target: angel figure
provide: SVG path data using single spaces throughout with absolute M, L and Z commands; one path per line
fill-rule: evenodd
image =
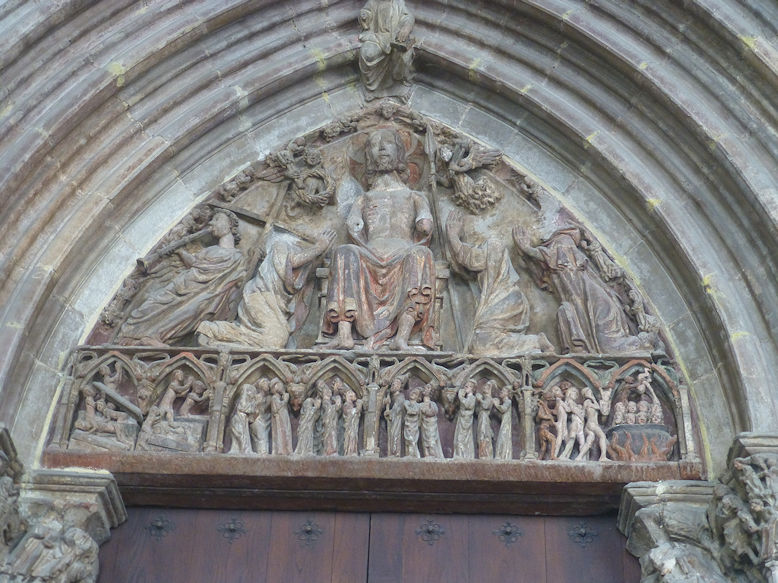
M 439 155 L 448 170 L 437 178 L 444 186 L 453 188 L 453 202 L 475 214 L 479 213 L 494 206 L 504 195 L 485 177 L 481 177 L 476 180 L 469 173 L 479 168 L 494 166 L 502 155 L 500 151 L 479 146 L 469 139 L 459 139 L 452 146 L 445 144 L 439 148 Z

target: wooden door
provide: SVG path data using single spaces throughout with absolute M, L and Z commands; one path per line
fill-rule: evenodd
M 492 581 L 524 583 L 637 583 L 640 579 L 638 561 L 624 550 L 624 539 L 616 530 L 614 516 L 578 518 L 483 515 L 442 515 L 318 512 L 282 512 L 130 508 L 128 521 L 113 533 L 113 538 L 101 548 L 101 583 L 278 583 L 385 583 L 408 582 L 487 583 Z

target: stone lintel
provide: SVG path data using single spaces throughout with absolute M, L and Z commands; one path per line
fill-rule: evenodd
M 225 455 L 163 455 L 144 453 L 117 455 L 50 450 L 45 455 L 46 465 L 68 467 L 79 466 L 108 468 L 116 478 L 125 501 L 129 504 L 185 506 L 206 504 L 210 507 L 275 508 L 302 510 L 333 508 L 364 511 L 416 511 L 517 513 L 594 514 L 616 510 L 623 485 L 636 480 L 677 480 L 700 477 L 701 467 L 681 462 L 624 463 L 558 462 L 526 460 L 509 463 L 472 460 L 433 461 L 383 458 L 308 457 Z

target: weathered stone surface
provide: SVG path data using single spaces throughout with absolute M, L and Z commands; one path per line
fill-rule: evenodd
M 746 582 L 773 582 L 778 574 L 778 544 L 775 535 L 778 524 L 778 435 L 748 433 L 739 435 L 730 449 L 729 467 L 716 482 L 700 482 L 634 483 L 625 488 L 619 515 L 619 527 L 628 537 L 627 549 L 640 558 L 644 583 L 670 582 L 690 580 Z

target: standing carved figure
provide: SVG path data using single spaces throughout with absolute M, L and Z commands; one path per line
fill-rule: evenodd
M 479 246 L 462 241 L 464 230 L 464 214 L 456 208 L 449 214 L 446 224 L 447 240 L 453 262 L 468 272 L 476 275 L 479 282 L 480 294 L 473 322 L 473 331 L 466 351 L 476 355 L 514 354 L 529 352 L 555 352 L 544 334 L 533 335 L 525 334 L 529 324 L 530 307 L 524 294 L 519 286 L 519 277 L 512 265 L 507 249 L 499 241 L 489 240 Z
M 550 393 L 541 395 L 538 401 L 538 410 L 536 414 L 538 445 L 538 458 L 543 461 L 547 457 L 552 460 L 557 459 L 556 453 L 557 435 L 556 431 L 555 414 L 556 410 L 549 405 L 549 401 L 555 398 Z
M 554 408 L 556 416 L 555 427 L 556 439 L 556 443 L 552 459 L 558 459 L 563 445 L 567 442 L 568 409 L 564 403 L 565 395 L 572 385 L 567 381 L 561 381 L 558 385 L 554 385 L 550 390 L 551 394 L 555 401 L 555 406 Z
M 171 427 L 175 427 L 174 420 L 174 404 L 176 400 L 187 395 L 192 385 L 194 379 L 190 376 L 185 382 L 183 371 L 179 369 L 173 372 L 173 376 L 160 402 L 159 407 Z
M 330 387 L 322 383 L 322 433 L 323 455 L 328 456 L 335 456 L 339 454 L 338 439 L 338 424 L 341 412 L 342 402 L 340 395 L 335 395 Z
M 476 395 L 477 407 L 477 427 L 478 455 L 479 459 L 493 459 L 494 455 L 493 442 L 494 435 L 491 425 L 491 414 L 495 400 L 493 396 L 493 392 L 496 387 L 496 383 L 490 380 L 485 385 Z
M 359 455 L 359 442 L 358 438 L 359 432 L 359 426 L 363 402 L 361 399 L 357 399 L 357 394 L 349 388 L 346 392 L 342 408 L 342 413 L 344 421 L 344 456 L 354 456 Z
M 580 449 L 579 453 L 575 460 L 583 460 L 588 459 L 588 454 L 596 438 L 600 451 L 599 461 L 607 461 L 607 439 L 605 434 L 601 428 L 599 422 L 600 407 L 590 387 L 585 387 L 582 392 L 584 399 L 583 407 L 585 416 L 584 434 L 585 438 L 585 443 Z
M 423 390 L 423 400 L 420 406 L 421 420 L 421 437 L 424 457 L 434 459 L 443 459 L 443 454 L 438 425 L 438 406 L 432 399 L 433 389 L 432 385 L 426 384 Z
M 187 394 L 185 400 L 180 409 L 180 416 L 185 417 L 190 417 L 192 408 L 209 400 L 211 396 L 211 392 L 207 388 L 206 384 L 199 380 L 194 380 L 191 389 Z
M 501 460 L 509 460 L 513 458 L 512 443 L 512 400 L 510 396 L 511 388 L 506 386 L 501 390 L 499 398 L 495 400 L 494 407 L 500 416 L 500 425 L 496 445 L 495 458 Z
M 418 388 L 414 388 L 410 390 L 408 399 L 404 401 L 404 417 L 403 436 L 405 447 L 405 456 L 410 457 L 417 458 L 421 457 L 419 449 L 420 423 L 420 415 L 421 411 L 419 402 L 420 392 Z
M 571 227 L 558 230 L 539 246 L 531 246 L 529 233 L 521 227 L 515 227 L 513 231 L 514 240 L 520 252 L 541 267 L 544 279 L 558 296 L 561 303 L 557 313 L 558 329 L 563 353 L 624 353 L 653 349 L 652 344 L 630 333 L 625 310 L 618 297 L 594 269 L 584 251 L 589 244 L 579 227 Z
M 263 378 L 258 381 L 256 388 L 256 411 L 250 426 L 250 433 L 255 452 L 259 455 L 264 456 L 270 454 L 270 445 L 271 413 L 270 409 L 271 401 L 269 391 L 269 382 L 267 378 Z
M 305 399 L 302 404 L 297 434 L 297 443 L 294 454 L 300 456 L 310 456 L 314 455 L 314 432 L 316 419 L 319 413 L 322 401 L 318 398 L 312 396 Z
M 406 8 L 404 0 L 368 0 L 360 13 L 359 22 L 363 31 L 360 35 L 359 65 L 368 100 L 378 97 L 373 92 L 390 88 L 397 83 L 409 83 L 413 56 L 413 44 L 410 37 L 414 24 L 414 18 Z
M 571 386 L 567 389 L 564 402 L 562 404 L 565 410 L 568 414 L 568 424 L 566 441 L 564 450 L 560 456 L 560 459 L 570 459 L 575 444 L 578 443 L 579 451 L 583 448 L 585 443 L 584 430 L 584 409 L 582 405 L 578 403 L 579 393 L 578 388 Z
M 245 276 L 245 262 L 241 251 L 235 248 L 237 233 L 237 218 L 218 211 L 211 220 L 210 228 L 219 243 L 192 254 L 182 249 L 176 250 L 186 269 L 178 274 L 164 286 L 150 293 L 142 304 L 131 312 L 119 333 L 119 344 L 165 346 L 183 338 L 194 331 L 202 321 L 228 316 L 232 310 Z
M 475 452 L 473 434 L 473 419 L 476 403 L 476 398 L 474 394 L 475 382 L 469 379 L 458 392 L 457 397 L 459 404 L 456 420 L 454 439 L 454 458 L 471 459 L 475 458 Z
M 248 383 L 242 385 L 239 390 L 239 394 L 235 404 L 232 416 L 229 422 L 230 433 L 232 441 L 228 454 L 252 454 L 252 449 L 251 438 L 249 428 L 249 421 L 256 413 L 256 387 Z
M 320 235 L 313 246 L 303 248 L 297 238 L 291 235 L 275 234 L 269 235 L 265 244 L 265 258 L 259 266 L 256 274 L 244 287 L 235 322 L 225 321 L 204 321 L 197 328 L 199 342 L 204 345 L 216 345 L 220 344 L 245 345 L 264 348 L 284 348 L 293 332 L 302 326 L 308 313 L 308 300 L 312 289 L 311 272 L 325 252 L 329 249 L 336 236 L 335 231 L 327 230 Z
M 390 397 L 386 401 L 384 415 L 387 421 L 388 447 L 388 455 L 391 457 L 400 457 L 402 454 L 402 432 L 405 397 L 402 390 L 403 385 L 405 384 L 406 378 L 402 377 L 398 377 L 394 379 L 390 388 Z
M 390 129 L 381 129 L 369 134 L 366 145 L 366 174 L 371 189 L 353 202 L 346 224 L 353 244 L 341 245 L 335 249 L 331 267 L 332 278 L 329 288 L 323 332 L 329 335 L 337 334 L 330 346 L 341 349 L 352 349 L 355 343 L 354 333 L 365 340 L 366 349 L 374 349 L 393 337 L 391 348 L 395 350 L 409 350 L 408 342 L 413 332 L 419 331 L 423 345 L 432 348 L 435 344 L 432 313 L 434 308 L 435 286 L 435 262 L 429 246 L 433 225 L 429 204 L 424 194 L 410 190 L 405 184 L 408 172 L 404 142 L 399 133 Z
M 292 434 L 288 403 L 290 396 L 284 389 L 283 382 L 279 379 L 274 379 L 270 385 L 271 397 L 272 433 L 272 453 L 275 455 L 291 455 L 293 451 L 292 444 Z

